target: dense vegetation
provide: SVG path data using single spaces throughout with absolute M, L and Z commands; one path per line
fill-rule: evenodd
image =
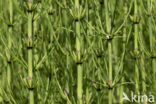
M 146 104 L 150 102 L 144 98 L 140 101 L 135 102 L 122 100 L 124 93 L 129 97 L 133 94 L 138 95 L 156 96 L 156 0 L 0 0 L 0 104 L 123 104 L 142 103 Z

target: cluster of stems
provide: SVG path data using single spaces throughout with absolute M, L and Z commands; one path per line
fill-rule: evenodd
M 156 91 L 156 66 L 155 29 L 156 23 L 154 15 L 155 14 L 156 2 L 152 0 L 145 1 L 145 0 L 83 0 L 28 0 L 24 1 L 20 0 L 0 0 L 0 22 L 1 24 L 0 29 L 0 103 L 19 104 L 23 103 L 36 104 L 53 104 L 57 103 L 78 104 L 100 104 L 104 103 L 111 104 L 117 103 L 122 104 L 127 103 L 131 103 L 131 100 L 123 99 L 126 93 L 129 99 L 132 91 L 137 95 L 143 95 L 154 94 Z M 147 104 L 146 98 L 140 100 L 140 103 Z

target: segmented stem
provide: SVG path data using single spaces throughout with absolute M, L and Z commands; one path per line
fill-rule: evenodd
M 28 47 L 27 45 L 28 53 L 28 70 L 29 84 L 29 88 L 30 86 L 29 91 L 29 104 L 34 104 L 34 92 L 32 87 L 33 75 L 33 38 L 32 40 L 33 36 L 33 13 L 32 12 L 28 12 Z M 28 0 L 30 1 L 27 3 L 32 3 L 32 0 Z
M 137 21 L 138 23 L 137 17 L 138 19 L 138 9 L 137 0 L 135 0 L 134 3 L 134 52 L 137 53 L 138 53 L 138 24 Z M 138 63 L 138 59 L 136 58 L 135 63 L 135 79 L 136 85 L 135 83 L 136 92 L 139 93 L 139 71 L 137 63 Z M 134 56 L 136 57 L 138 56 Z
M 77 103 L 79 104 L 83 104 L 82 98 L 83 88 L 82 90 L 82 85 L 83 81 L 82 83 L 83 79 L 82 81 L 83 73 L 82 65 L 81 64 L 77 64 L 77 99 L 78 99 Z M 81 46 L 80 42 L 81 44 L 80 39 L 80 25 L 79 21 L 80 23 L 79 19 L 77 22 L 76 20 L 76 48 L 77 56 L 78 58 L 76 59 L 80 60 L 80 51 Z M 78 11 L 79 8 L 79 0 L 75 0 L 75 6 Z
M 109 63 L 108 61 L 109 65 L 109 79 L 108 77 L 109 83 L 108 81 L 109 87 L 113 87 L 112 86 L 112 79 L 113 81 L 112 76 L 112 40 L 109 40 L 108 38 L 108 53 Z M 111 29 L 111 20 L 109 16 L 108 4 L 108 0 L 104 0 L 105 5 L 105 9 L 106 17 L 105 15 L 106 23 L 106 28 L 108 37 L 110 37 L 111 33 L 110 35 Z M 113 93 L 112 88 L 110 88 L 109 91 L 109 102 L 107 103 L 112 104 L 113 102 Z

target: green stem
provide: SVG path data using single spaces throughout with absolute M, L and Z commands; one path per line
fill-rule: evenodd
M 142 82 L 142 87 L 141 85 L 142 89 L 142 94 L 146 94 L 146 76 L 145 63 L 145 54 L 143 53 L 141 54 L 140 65 L 141 70 Z M 140 34 L 142 38 L 143 34 L 143 28 L 142 24 L 139 24 L 140 29 L 140 33 L 139 36 Z M 139 8 L 139 12 L 141 13 L 142 16 L 142 10 L 143 9 Z M 144 99 L 144 104 L 147 104 L 146 99 Z
M 28 12 L 28 49 L 27 47 L 28 51 L 28 69 L 29 83 L 29 88 L 30 86 L 29 93 L 29 104 L 34 104 L 34 92 L 32 87 L 33 75 L 33 48 L 32 50 L 33 46 L 33 39 L 32 41 L 33 35 L 33 13 L 32 12 Z M 32 0 L 30 0 L 29 3 L 32 3 Z
M 108 104 L 112 104 L 113 103 L 112 99 L 113 101 L 113 92 L 111 88 L 112 86 L 112 40 L 109 40 L 108 38 L 108 51 L 109 65 L 109 79 L 108 77 L 109 82 L 108 83 L 110 88 L 109 91 L 109 96 L 108 94 L 109 99 Z M 106 20 L 106 24 L 107 32 L 108 37 L 110 37 L 111 33 L 110 35 L 111 27 L 111 23 L 109 15 L 108 6 L 108 0 L 104 0 L 105 5 L 105 9 L 106 17 L 105 15 Z
M 110 42 L 108 42 L 108 47 L 109 57 L 108 55 L 109 59 L 109 86 L 112 87 L 112 43 Z M 109 90 L 109 104 L 112 104 L 113 97 L 113 93 L 111 87 Z
M 127 32 L 126 27 L 124 27 L 123 33 L 124 31 L 123 36 L 123 53 L 125 53 L 125 49 L 126 41 L 126 30 Z M 120 100 L 120 104 L 123 104 L 122 97 L 123 99 L 123 86 L 121 86 L 120 89 L 120 98 L 119 96 Z M 123 70 L 124 68 L 124 59 L 121 64 L 123 66 L 121 66 Z M 124 77 L 120 80 L 123 82 L 124 82 Z
M 83 71 L 82 66 L 83 65 L 79 64 L 77 66 L 77 99 L 78 99 L 77 103 L 79 104 L 83 104 L 82 97 L 83 90 L 82 87 L 82 82 L 83 84 L 82 80 L 83 81 L 82 79 L 83 75 Z M 80 46 L 81 48 L 80 41 L 80 23 L 79 22 L 81 21 L 76 21 L 76 47 L 77 55 L 77 59 L 80 60 Z M 75 6 L 77 9 L 78 11 L 79 7 L 79 0 L 75 0 Z
M 123 41 L 122 39 L 123 43 L 123 47 L 122 45 L 123 51 L 123 55 L 125 53 L 126 49 L 126 40 L 127 36 L 126 38 L 127 29 L 126 28 L 127 22 L 125 22 L 124 26 L 125 24 L 123 31 Z M 120 88 L 120 95 L 119 100 L 120 98 L 120 104 L 123 104 L 122 97 L 123 99 L 123 93 L 124 87 L 122 85 Z M 126 19 L 127 12 L 128 8 L 127 10 L 127 6 L 126 4 L 124 11 L 125 9 L 125 17 Z M 124 69 L 124 58 L 121 64 L 122 65 L 122 69 Z M 124 77 L 120 80 L 123 82 L 124 82 Z
M 70 59 L 69 58 L 69 54 L 67 50 L 66 58 L 66 66 L 67 70 L 65 70 L 65 72 L 66 82 L 64 83 L 66 83 L 65 86 L 65 87 L 67 91 L 68 94 L 69 92 L 69 76 L 68 72 L 69 68 L 69 63 Z M 63 15 L 64 19 L 63 17 L 64 21 L 64 27 L 67 28 L 68 28 L 68 21 L 66 8 L 64 8 L 63 11 Z M 69 35 L 67 31 L 64 31 L 66 38 L 66 44 L 65 44 L 67 49 L 69 48 L 68 45 L 68 35 Z M 67 104 L 71 104 L 70 103 L 68 99 L 67 97 Z M 66 1 L 64 1 L 64 4 L 66 4 Z M 68 96 L 68 95 L 67 94 L 67 96 Z
M 9 48 L 7 55 L 8 66 L 7 67 L 7 75 L 8 85 L 10 88 L 11 78 L 11 52 L 10 51 L 12 46 L 11 39 L 12 31 L 13 27 L 12 29 L 13 21 L 13 2 L 14 1 L 10 0 L 9 4 L 10 2 L 9 6 L 10 5 L 9 11 L 10 13 L 10 26 L 7 28 L 9 28 L 9 32 L 8 43 L 8 50 Z
M 153 31 L 152 26 L 152 18 L 151 13 L 152 15 L 151 10 L 152 12 L 151 8 L 152 10 L 151 5 L 151 0 L 148 0 L 147 4 L 148 2 L 148 16 L 149 14 L 148 20 L 148 24 L 149 28 L 148 26 L 149 33 L 150 43 L 150 49 L 152 53 L 153 56 L 154 54 L 154 44 L 155 44 Z M 156 84 L 155 80 L 155 76 L 156 70 L 155 71 L 156 65 L 156 61 L 153 57 L 152 61 L 152 65 L 153 75 L 153 79 L 154 83 L 153 81 L 154 85 L 153 83 L 155 90 L 156 92 L 156 89 L 155 84 Z
M 135 64 L 135 77 L 136 75 L 135 79 L 136 85 L 135 83 L 136 92 L 139 93 L 139 71 L 137 63 L 138 63 L 138 59 L 136 57 Z M 138 23 L 134 24 L 134 49 L 137 54 L 138 52 L 138 24 L 136 24 Z M 135 0 L 134 5 L 134 22 L 138 22 L 137 19 L 138 11 L 137 0 Z

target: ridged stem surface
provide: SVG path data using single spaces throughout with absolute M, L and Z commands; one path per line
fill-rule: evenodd
M 137 17 L 138 19 L 138 9 L 137 0 L 135 0 L 134 3 L 134 52 L 137 53 L 138 53 L 138 24 L 137 21 L 138 23 Z M 137 93 L 139 93 L 139 75 L 138 62 L 137 56 L 134 57 L 136 57 L 135 62 L 135 88 Z
M 34 104 L 34 90 L 33 92 L 34 89 L 32 87 L 33 83 L 32 85 L 33 77 L 33 39 L 32 41 L 33 35 L 33 13 L 32 12 L 28 12 L 28 47 L 27 45 L 28 53 L 28 73 L 29 87 L 30 87 L 29 90 L 29 104 Z M 32 3 L 32 0 L 30 0 L 29 3 Z
M 83 72 L 82 65 L 81 64 L 77 64 L 77 103 L 79 104 L 83 104 L 82 97 L 82 92 L 83 94 L 82 90 L 83 92 L 82 85 L 83 82 L 82 81 L 83 76 Z M 80 42 L 81 44 L 80 40 L 81 36 L 80 38 L 80 25 L 79 21 L 80 23 L 79 19 L 77 22 L 76 20 L 76 47 L 77 59 L 80 60 L 80 51 L 81 45 Z M 75 6 L 78 11 L 79 8 L 79 0 L 75 0 Z
M 109 15 L 108 4 L 108 0 L 104 0 L 105 8 L 105 12 L 106 16 L 105 14 L 106 23 L 106 27 L 108 42 L 108 65 L 109 63 L 108 67 L 109 66 L 108 70 L 109 68 L 108 73 L 109 73 L 108 77 L 109 75 L 108 82 L 109 87 L 112 87 L 112 79 L 113 81 L 112 74 L 112 40 L 109 40 L 109 39 L 111 36 L 110 37 L 111 33 L 110 35 L 111 29 L 111 20 Z M 112 88 L 110 88 L 108 94 L 109 92 L 108 97 L 109 97 L 108 104 L 112 104 L 113 102 L 113 93 Z

